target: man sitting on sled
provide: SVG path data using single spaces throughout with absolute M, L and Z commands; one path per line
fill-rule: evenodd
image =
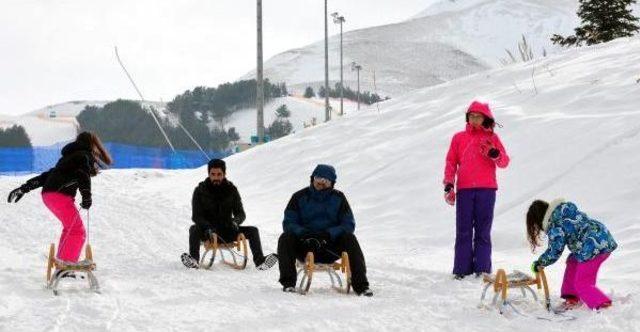
M 296 259 L 303 260 L 307 251 L 313 251 L 319 262 L 333 262 L 339 259 L 341 251 L 346 251 L 349 257 L 353 289 L 358 295 L 373 296 L 366 275 L 366 269 L 364 257 L 358 242 L 354 234 L 355 223 L 353 214 L 344 194 L 333 188 L 337 177 L 334 167 L 327 165 L 318 165 L 312 173 L 310 186 L 295 193 L 290 200 L 286 208 L 283 224 L 284 232 L 279 238 L 278 249 L 280 276 L 279 280 L 285 292 L 295 292 L 296 278 Z
M 189 254 L 184 253 L 181 258 L 184 265 L 189 268 L 195 268 L 199 267 L 201 241 L 210 240 L 213 233 L 217 234 L 224 242 L 231 242 L 235 240 L 238 233 L 243 233 L 249 242 L 255 266 L 260 270 L 267 270 L 277 263 L 277 257 L 274 253 L 267 256 L 263 255 L 258 228 L 251 226 L 240 226 L 246 217 L 238 190 L 233 183 L 226 179 L 226 165 L 224 161 L 219 159 L 213 159 L 208 164 L 208 178 L 201 182 L 194 190 L 192 201 L 192 219 L 194 223 L 189 230 L 189 244 L 190 250 Z

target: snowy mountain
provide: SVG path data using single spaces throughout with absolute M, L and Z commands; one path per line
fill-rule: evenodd
M 553 33 L 571 33 L 578 21 L 576 14 L 577 2 L 572 0 L 442 0 L 411 19 L 400 23 L 352 31 L 344 34 L 345 85 L 356 88 L 356 73 L 350 70 L 350 62 L 355 61 L 363 66 L 361 77 L 363 90 L 375 91 L 384 96 L 396 96 L 418 88 L 434 85 L 500 65 L 500 59 L 507 57 L 505 49 L 517 51 L 517 43 L 524 35 L 532 46 L 536 56 L 541 57 L 544 49 L 549 53 L 556 53 L 559 49 L 551 45 L 549 39 Z M 301 90 L 308 85 L 319 87 L 324 81 L 324 41 L 319 41 L 302 48 L 290 50 L 275 56 L 265 63 L 265 76 L 274 81 L 285 81 L 293 89 Z M 330 39 L 329 58 L 331 86 L 339 79 L 339 36 L 334 35 Z M 256 76 L 253 71 L 242 78 L 246 79 Z M 376 77 L 376 87 L 373 81 L 374 69 Z
M 187 249 L 191 194 L 194 186 L 206 177 L 206 168 L 178 171 L 107 170 L 94 180 L 90 233 L 103 292 L 100 296 L 83 291 L 84 281 L 66 282 L 62 296 L 54 297 L 44 289 L 44 257 L 48 243 L 56 241 L 61 228 L 34 191 L 15 205 L 3 204 L 0 223 L 0 330 L 209 330 L 213 323 L 218 330 L 339 330 L 522 331 L 636 331 L 640 315 L 640 267 L 640 218 L 636 210 L 640 191 L 640 83 L 640 38 L 631 38 L 593 47 L 574 49 L 544 59 L 485 72 L 416 91 L 382 104 L 380 112 L 357 112 L 228 158 L 228 177 L 238 186 L 248 217 L 246 224 L 259 226 L 266 253 L 275 250 L 284 208 L 293 192 L 307 185 L 315 163 L 335 164 L 338 173 L 337 188 L 346 193 L 357 220 L 356 233 L 364 250 L 374 298 L 360 298 L 331 292 L 326 275 L 316 275 L 309 296 L 284 294 L 279 287 L 277 269 L 259 273 L 251 266 L 243 272 L 219 266 L 213 271 L 186 271 L 179 262 L 179 254 Z M 481 286 L 480 280 L 451 280 L 455 210 L 444 203 L 442 192 L 443 161 L 452 135 L 463 128 L 466 105 L 478 95 L 492 101 L 497 119 L 503 126 L 498 132 L 512 158 L 510 167 L 498 173 L 500 186 L 493 229 L 493 267 L 525 271 L 540 252 L 532 254 L 525 239 L 525 215 L 527 206 L 535 197 L 550 200 L 560 196 L 575 202 L 591 216 L 607 224 L 620 246 L 599 272 L 599 284 L 613 299 L 613 307 L 599 314 L 582 308 L 569 314 L 577 319 L 562 323 L 536 319 L 543 307 L 523 299 L 514 303 L 526 317 L 512 312 L 501 317 L 495 309 L 478 308 Z M 554 302 L 558 302 L 564 259 L 547 269 Z M 0 192 L 5 193 L 24 182 L 28 177 L 0 177 Z

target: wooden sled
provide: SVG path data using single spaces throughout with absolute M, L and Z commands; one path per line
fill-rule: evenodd
M 246 268 L 248 259 L 248 241 L 243 233 L 239 233 L 235 241 L 229 243 L 225 243 L 224 240 L 214 233 L 211 239 L 205 242 L 204 245 L 205 250 L 202 256 L 199 266 L 203 269 L 211 269 L 214 263 L 217 253 L 220 252 L 221 261 L 225 264 L 235 269 L 242 270 Z M 227 259 L 224 254 L 225 250 L 231 256 L 231 260 Z M 208 253 L 210 257 L 207 258 Z
M 504 314 L 505 308 L 509 303 L 508 298 L 508 290 L 514 288 L 519 288 L 524 299 L 528 290 L 535 302 L 538 302 L 538 296 L 531 286 L 535 285 L 538 290 L 543 289 L 544 295 L 544 300 L 543 304 L 546 310 L 551 310 L 551 306 L 547 279 L 543 268 L 539 268 L 534 278 L 520 271 L 514 271 L 514 273 L 507 275 L 504 269 L 499 269 L 494 276 L 485 274 L 483 278 L 485 284 L 481 298 L 481 304 L 483 304 L 488 290 L 492 285 L 495 293 L 491 304 L 497 306 L 501 314 Z
M 350 293 L 351 283 L 351 274 L 348 255 L 346 252 L 342 252 L 341 259 L 333 263 L 314 263 L 314 252 L 308 252 L 304 262 L 298 261 L 296 263 L 298 270 L 297 275 L 303 274 L 298 287 L 298 292 L 303 295 L 307 294 L 310 288 L 314 272 L 319 271 L 326 271 L 330 278 L 332 287 L 341 293 L 347 294 Z M 340 276 L 336 271 L 341 271 L 344 276 L 344 283 Z
M 73 265 L 64 264 L 56 258 L 56 251 L 55 244 L 51 243 L 49 249 L 48 264 L 46 274 L 47 288 L 52 290 L 55 295 L 59 295 L 58 287 L 61 280 L 69 273 L 74 272 L 85 273 L 88 280 L 90 289 L 96 293 L 100 293 L 98 280 L 92 272 L 96 269 L 96 265 L 93 261 L 92 249 L 90 244 L 87 244 L 85 248 L 85 260 Z

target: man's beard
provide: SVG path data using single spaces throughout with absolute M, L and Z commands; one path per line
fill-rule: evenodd
M 217 186 L 221 184 L 222 182 L 222 180 L 213 180 L 211 181 L 212 185 L 213 185 Z

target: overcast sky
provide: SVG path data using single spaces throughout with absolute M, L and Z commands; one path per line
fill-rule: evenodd
M 121 57 L 148 100 L 171 100 L 175 95 L 199 85 L 213 86 L 228 81 L 233 81 L 255 67 L 256 42 L 255 0 L 35 0 L 3 0 L 0 10 L 0 114 L 20 114 L 52 104 L 75 100 L 106 100 L 120 97 L 138 99 L 117 63 L 114 53 L 114 45 L 118 46 Z M 323 38 L 323 0 L 263 0 L 265 62 L 271 56 L 289 49 L 306 45 Z M 329 12 L 338 11 L 346 17 L 345 31 L 402 21 L 418 13 L 436 0 L 329 0 Z M 330 24 L 330 35 L 339 31 L 336 25 Z

